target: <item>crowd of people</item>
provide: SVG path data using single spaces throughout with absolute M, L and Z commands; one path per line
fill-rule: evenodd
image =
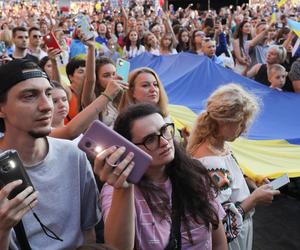
M 72 3 L 71 9 L 62 11 L 54 2 L 44 1 L 34 4 L 25 2 L 7 3 L 2 6 L 0 22 L 0 133 L 0 153 L 12 148 L 17 151 L 33 184 L 13 198 L 8 195 L 22 183 L 17 180 L 2 186 L 0 192 L 0 249 L 30 249 L 23 246 L 29 244 L 32 249 L 217 249 L 252 250 L 253 236 L 252 216 L 257 205 L 270 204 L 279 191 L 272 189 L 267 178 L 258 184 L 244 175 L 228 144 L 243 134 L 250 126 L 259 110 L 259 103 L 256 96 L 234 83 L 221 86 L 211 94 L 203 112 L 199 115 L 191 132 L 179 134 L 168 111 L 168 98 L 158 74 L 152 68 L 140 67 L 131 71 L 127 81 L 116 74 L 116 63 L 119 58 L 129 60 L 145 52 L 158 56 L 169 56 L 179 53 L 190 53 L 204 57 L 219 65 L 278 91 L 300 92 L 300 49 L 296 35 L 287 24 L 287 19 L 300 20 L 300 7 L 288 3 L 275 10 L 271 4 L 252 6 L 247 5 L 222 7 L 219 11 L 195 9 L 193 5 L 175 10 L 172 4 L 165 10 L 154 1 L 149 0 L 129 1 L 129 6 L 113 6 L 113 1 Z M 124 156 L 125 148 L 113 146 L 102 151 L 97 156 L 89 158 L 77 148 L 78 139 L 96 118 L 135 144 L 152 157 L 151 165 L 137 185 L 127 182 L 127 177 L 135 167 L 133 152 Z M 93 38 L 87 39 L 87 32 L 78 24 L 83 15 L 89 22 Z M 44 37 L 50 34 L 55 37 L 59 48 L 48 47 Z M 20 224 L 26 233 L 20 236 Z

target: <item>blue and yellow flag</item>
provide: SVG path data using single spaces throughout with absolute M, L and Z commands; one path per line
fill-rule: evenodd
M 276 7 L 274 6 L 272 6 L 272 10 L 271 21 L 272 23 L 276 23 Z
M 291 29 L 292 29 L 295 34 L 300 38 L 300 22 L 297 22 L 293 20 L 289 19 L 288 20 L 288 25 L 290 28 Z
M 173 119 L 178 127 L 186 126 L 190 128 L 195 120 L 197 115 L 204 109 L 207 99 L 212 92 L 221 85 L 227 84 L 233 82 L 239 84 L 249 91 L 255 94 L 260 98 L 262 103 L 261 108 L 262 110 L 252 126 L 244 137 L 232 143 L 232 148 L 244 172 L 253 179 L 260 180 L 264 177 L 269 177 L 274 178 L 286 173 L 291 177 L 300 177 L 300 113 L 298 107 L 300 107 L 300 95 L 295 93 L 281 92 L 234 73 L 233 71 L 217 65 L 206 57 L 187 53 L 180 53 L 176 55 L 164 56 L 155 56 L 148 53 L 145 53 L 131 60 L 131 69 L 133 69 L 144 66 L 152 68 L 158 73 L 167 92 L 170 104 L 178 105 L 170 107 L 170 112 Z

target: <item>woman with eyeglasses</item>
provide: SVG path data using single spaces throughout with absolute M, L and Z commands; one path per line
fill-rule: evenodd
M 141 249 L 145 250 L 160 249 L 174 250 L 179 249 L 228 249 L 222 224 L 224 212 L 215 198 L 215 187 L 206 170 L 200 162 L 189 157 L 173 140 L 174 132 L 174 124 L 165 122 L 162 114 L 157 107 L 150 104 L 140 104 L 131 106 L 120 114 L 115 123 L 114 129 L 120 134 L 135 144 L 152 157 L 152 163 L 138 184 L 134 185 L 127 182 L 126 179 L 134 167 L 133 156 L 130 152 L 123 160 L 118 161 L 124 152 L 124 148 L 111 147 L 98 154 L 95 163 L 95 172 L 105 184 L 100 195 L 100 200 L 104 221 L 104 233 L 105 243 L 119 249 Z

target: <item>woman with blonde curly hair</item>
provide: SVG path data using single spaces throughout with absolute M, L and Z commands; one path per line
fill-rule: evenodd
M 254 191 L 250 194 L 247 184 L 242 172 L 233 156 L 228 143 L 233 141 L 246 131 L 253 120 L 259 109 L 257 98 L 253 95 L 249 93 L 240 86 L 236 84 L 229 84 L 220 87 L 210 95 L 207 101 L 206 110 L 201 113 L 197 119 L 196 124 L 192 132 L 187 146 L 187 150 L 192 156 L 200 161 L 209 171 L 211 176 L 218 184 L 220 190 L 218 197 L 227 215 L 223 221 L 229 246 L 229 249 L 248 250 L 252 249 L 253 228 L 252 223 L 252 217 L 256 205 L 265 204 L 269 204 L 273 201 L 273 196 L 279 194 L 279 191 L 272 190 L 270 185 L 264 184 L 258 187 L 254 184 Z
M 119 112 L 125 109 L 131 104 L 140 103 L 144 102 L 151 103 L 157 105 L 160 109 L 165 119 L 171 121 L 167 108 L 168 104 L 168 99 L 166 93 L 162 84 L 158 76 L 155 71 L 150 68 L 145 67 L 141 67 L 134 70 L 130 72 L 128 82 L 129 88 L 123 95 L 119 107 Z

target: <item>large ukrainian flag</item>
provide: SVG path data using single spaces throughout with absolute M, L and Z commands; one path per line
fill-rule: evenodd
M 131 69 L 143 66 L 153 68 L 159 75 L 164 85 L 169 98 L 171 115 L 179 127 L 186 126 L 191 127 L 196 117 L 202 110 L 205 104 L 207 98 L 218 86 L 232 82 L 238 83 L 249 91 L 254 93 L 261 98 L 262 105 L 260 114 L 244 138 L 239 139 L 232 144 L 233 150 L 241 166 L 246 174 L 254 179 L 258 180 L 264 177 L 274 178 L 286 173 L 291 177 L 300 177 L 300 94 L 281 92 L 267 87 L 254 81 L 239 75 L 227 69 L 217 65 L 207 58 L 188 53 L 181 53 L 176 55 L 166 56 L 156 56 L 145 53 L 131 60 Z

